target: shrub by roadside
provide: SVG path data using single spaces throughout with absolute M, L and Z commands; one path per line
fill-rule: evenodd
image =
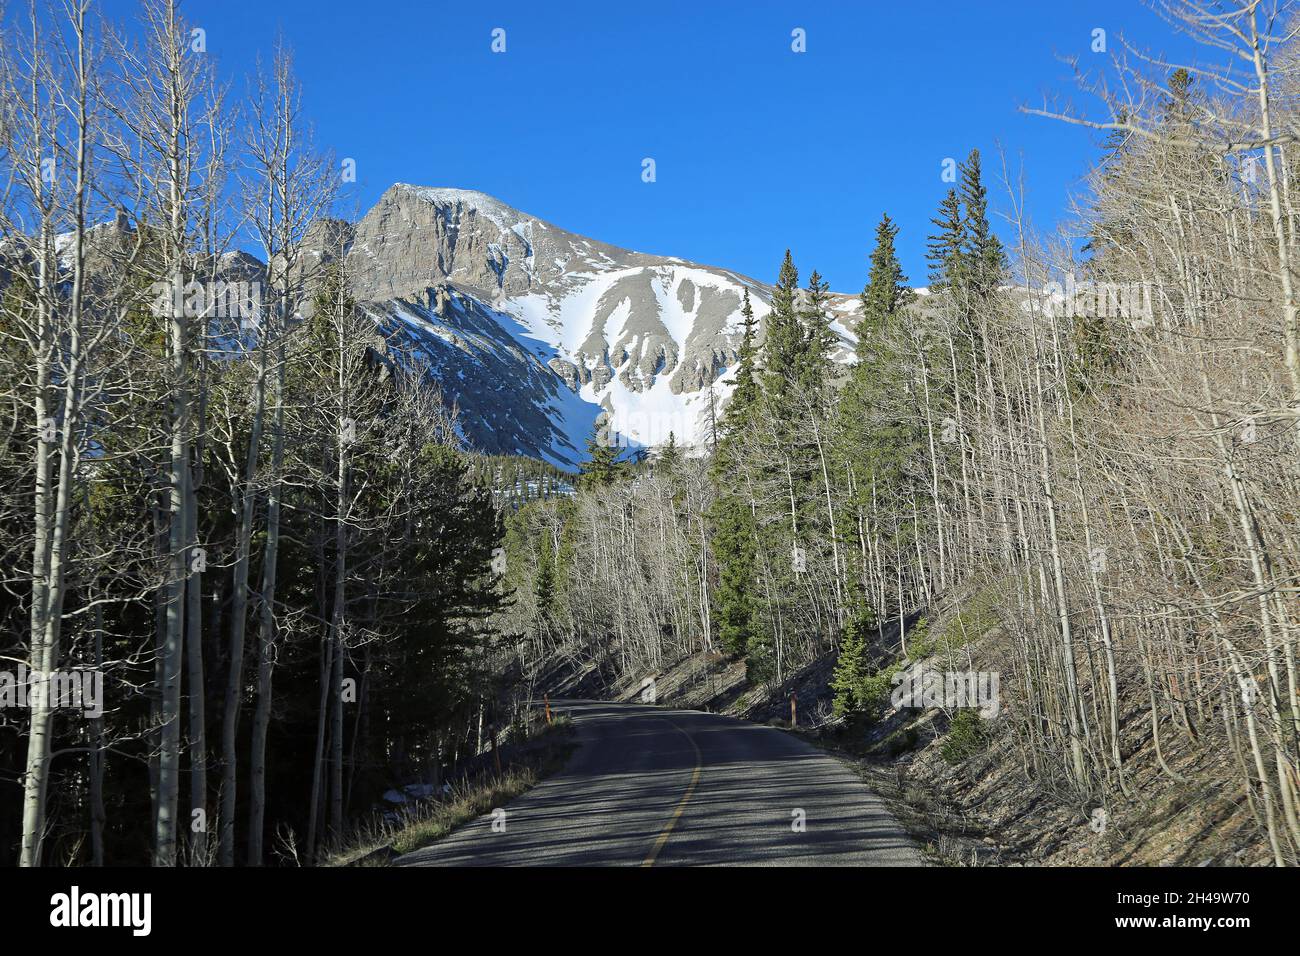
M 574 747 L 572 721 L 568 716 L 558 715 L 521 745 L 500 774 L 491 773 L 464 779 L 455 784 L 449 797 L 439 801 L 424 801 L 412 806 L 398 823 L 379 823 L 356 832 L 346 846 L 329 857 L 325 866 L 385 866 L 395 857 L 434 843 L 469 822 L 527 791 L 564 766 Z

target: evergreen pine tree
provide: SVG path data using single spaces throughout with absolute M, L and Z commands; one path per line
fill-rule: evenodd
M 754 315 L 748 289 L 744 289 L 741 309 L 743 333 L 735 377 L 735 386 L 724 417 L 724 431 L 736 431 L 739 424 L 747 419 L 758 399 L 758 385 L 756 376 L 757 346 L 757 324 Z
M 834 426 L 834 456 L 852 491 L 840 517 L 844 536 L 852 539 L 858 519 L 867 519 L 878 505 L 888 511 L 889 503 L 905 496 L 908 461 L 916 452 L 920 438 L 920 423 L 900 405 L 900 397 L 906 395 L 909 357 L 901 328 L 914 297 L 897 257 L 895 242 L 899 229 L 886 215 L 876 229 L 876 246 L 871 255 L 870 278 L 860 297 L 862 312 L 857 327 L 856 361 L 840 394 Z M 863 568 L 849 579 L 850 590 L 860 603 L 869 597 L 862 591 Z
M 754 597 L 754 572 L 756 552 L 756 534 L 751 508 L 735 480 L 747 465 L 747 448 L 754 412 L 760 397 L 760 388 L 756 374 L 757 352 L 756 339 L 757 327 L 747 289 L 742 301 L 743 334 L 734 381 L 735 385 L 720 422 L 721 439 L 711 461 L 711 473 L 721 489 L 709 513 L 714 530 L 709 543 L 719 570 L 719 584 L 715 593 L 718 606 L 719 639 L 732 655 L 744 654 L 756 626 L 756 609 Z
M 829 327 L 827 289 L 819 274 L 812 273 L 808 290 L 800 294 L 797 271 L 787 249 L 778 277 L 762 349 L 759 445 L 753 457 L 762 464 L 754 479 L 763 503 L 756 524 L 759 551 L 767 581 L 764 617 L 774 621 L 782 617 L 782 606 L 793 604 L 799 591 L 797 581 L 810 565 L 829 560 L 834 545 L 825 505 L 822 462 L 827 451 L 822 424 L 827 413 L 826 386 L 829 376 L 829 353 L 835 342 Z M 781 678 L 774 633 L 763 627 L 747 642 L 746 655 L 751 679 Z
M 850 618 L 843 633 L 830 685 L 834 693 L 833 712 L 838 717 L 854 717 L 862 707 L 861 691 L 862 683 L 868 675 L 868 655 L 867 651 L 868 633 L 872 623 L 870 611 L 860 607 Z
M 798 272 L 787 249 L 779 274 L 778 281 L 772 295 L 772 308 L 768 318 L 768 326 L 762 350 L 762 384 L 765 398 L 783 405 L 788 393 L 793 387 L 804 364 L 805 338 L 797 304 L 798 288 Z
M 936 234 L 928 237 L 927 260 L 930 266 L 929 279 L 931 288 L 936 291 L 962 287 L 965 274 L 966 227 L 963 219 L 960 199 L 956 189 L 950 189 L 940 204 L 938 215 L 930 221 L 940 230 Z
M 538 562 L 534 579 L 534 597 L 539 619 L 548 620 L 553 610 L 555 599 L 555 564 L 549 540 L 543 539 L 540 543 Z
M 754 583 L 754 572 L 756 556 L 756 538 L 752 514 L 744 500 L 736 495 L 719 496 L 712 513 L 713 531 L 711 546 L 720 572 L 717 591 L 719 637 L 723 646 L 733 655 L 745 653 L 757 629 L 757 611 Z
M 876 228 L 876 246 L 870 257 L 870 270 L 868 282 L 860 296 L 862 318 L 859 323 L 859 335 L 870 335 L 884 326 L 891 317 L 914 299 L 914 294 L 908 285 L 898 258 L 895 243 L 899 228 L 886 213 Z M 859 337 L 859 351 L 864 345 Z
M 961 259 L 966 268 L 970 292 L 984 298 L 995 291 L 1002 279 L 1007 266 L 1006 253 L 999 239 L 992 233 L 987 210 L 987 191 L 982 182 L 980 154 L 977 149 L 971 151 L 966 162 L 961 165 L 961 199 L 965 213 L 964 222 L 965 226 Z
M 838 342 L 838 338 L 830 327 L 829 308 L 830 293 L 828 285 L 815 269 L 809 280 L 800 314 L 805 331 L 805 346 L 799 374 L 799 385 L 812 395 L 820 396 L 828 382 L 832 367 L 831 355 Z
M 1171 72 L 1168 83 L 1169 96 L 1161 112 L 1161 123 L 1172 132 L 1186 135 L 1193 121 L 1195 103 L 1193 93 L 1194 76 L 1185 68 L 1178 68 Z
M 665 473 L 671 473 L 682 461 L 682 452 L 676 442 L 674 432 L 670 431 L 668 443 L 659 453 L 657 464 Z
M 597 424 L 593 429 L 593 433 L 586 443 L 586 448 L 589 460 L 580 466 L 579 483 L 585 487 L 597 487 L 610 484 L 622 478 L 626 472 L 626 463 L 619 460 L 620 452 L 617 446 L 607 441 L 602 437 L 603 429 Z

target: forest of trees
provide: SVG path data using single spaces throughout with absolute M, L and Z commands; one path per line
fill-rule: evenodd
M 394 780 L 425 779 L 482 745 L 484 710 L 491 721 L 496 651 L 486 622 L 505 600 L 492 561 L 502 535 L 500 513 L 417 355 L 379 337 L 350 295 L 347 268 L 322 225 L 336 198 L 338 167 L 311 140 L 288 52 L 279 48 L 239 94 L 219 83 L 173 0 L 144 2 L 138 39 L 130 42 L 78 0 L 13 15 L 0 42 L 0 653 L 7 675 L 103 674 L 102 714 L 58 708 L 52 694 L 32 695 L 29 707 L 0 709 L 0 864 L 259 864 L 316 861 Z M 252 237 L 266 266 L 231 250 Z
M 1007 242 L 996 238 L 980 153 L 972 151 L 940 204 L 928 242 L 928 289 L 913 291 L 898 262 L 898 229 L 886 215 L 877 228 L 856 328 L 856 361 L 845 372 L 832 365 L 825 285 L 814 271 L 803 284 L 787 252 L 761 337 L 750 309 L 717 439 L 702 458 L 673 453 L 632 469 L 596 446 L 575 498 L 529 503 L 508 518 L 509 582 L 519 595 L 510 613 L 535 659 L 560 657 L 636 678 L 699 651 L 744 657 L 750 678 L 776 687 L 813 659 L 836 651 L 835 712 L 849 718 L 863 707 L 882 655 L 907 654 L 905 623 L 944 603 L 994 618 L 1010 640 L 1012 673 L 1003 673 L 1000 724 L 1032 781 L 1075 802 L 1130 792 L 1133 761 L 1148 761 L 1171 787 L 1186 781 L 1164 756 L 1174 738 L 1197 754 L 1196 765 L 1246 802 L 1277 865 L 1300 861 L 1300 686 L 1296 669 L 1300 571 L 1300 343 L 1293 260 L 1300 246 L 1300 165 L 1295 161 L 1300 79 L 1291 29 L 1255 2 L 1218 17 L 1180 2 L 1160 5 L 1170 23 L 1225 67 L 1184 67 L 1129 51 L 1118 84 L 1083 83 L 1101 100 L 1102 119 L 1046 107 L 1024 111 L 1105 132 L 1104 150 L 1080 212 L 1086 247 L 1035 235 L 1025 216 L 1021 178 L 1004 171 Z
M 811 662 L 833 658 L 834 719 L 849 723 L 867 708 L 882 661 L 908 655 L 908 623 L 944 607 L 975 609 L 998 624 L 1011 651 L 998 726 L 1034 782 L 1075 799 L 1130 792 L 1135 761 L 1149 761 L 1172 787 L 1184 779 L 1164 754 L 1175 739 L 1246 801 L 1277 865 L 1300 863 L 1300 527 L 1300 339 L 1294 258 L 1300 251 L 1300 167 L 1295 160 L 1300 68 L 1289 32 L 1257 2 L 1210 19 L 1180 0 L 1161 6 L 1169 21 L 1227 67 L 1182 66 L 1129 51 L 1119 85 L 1093 85 L 1102 119 L 1048 107 L 1026 110 L 1106 137 L 1079 214 L 1086 247 L 1033 232 L 1020 177 L 970 151 L 936 210 L 932 236 L 905 236 L 886 214 L 874 228 L 849 364 L 836 362 L 828 284 L 784 255 L 762 327 L 747 296 L 729 397 L 703 450 L 668 445 L 632 463 L 597 430 L 580 476 L 524 459 L 470 454 L 418 351 L 381 335 L 356 300 L 330 218 L 339 204 L 339 166 L 313 143 L 288 51 L 279 46 L 243 87 L 222 84 L 172 0 L 145 0 L 134 40 L 75 0 L 11 14 L 0 39 L 0 673 L 104 675 L 102 714 L 60 709 L 45 695 L 0 711 L 0 864 L 252 865 L 320 862 L 394 780 L 429 780 L 484 749 L 484 731 L 516 719 L 540 670 L 560 662 L 633 678 L 699 653 L 743 660 L 751 682 L 777 688 Z M 901 268 L 898 243 L 928 243 L 925 289 Z

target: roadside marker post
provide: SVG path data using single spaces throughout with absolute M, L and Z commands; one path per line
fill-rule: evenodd
M 545 718 L 548 725 L 552 723 L 551 711 L 549 704 L 549 696 L 544 694 L 545 710 Z
M 797 694 L 792 693 L 790 701 L 791 713 L 791 726 L 792 728 L 797 726 Z

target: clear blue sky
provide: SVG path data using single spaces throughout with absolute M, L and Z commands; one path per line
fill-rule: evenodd
M 770 282 L 788 245 L 804 277 L 815 266 L 838 292 L 861 289 L 875 224 L 885 210 L 900 223 L 903 264 L 914 284 L 924 284 L 925 235 L 942 192 L 941 162 L 980 148 L 989 181 L 1000 175 L 999 145 L 1028 171 L 1031 213 L 1040 228 L 1052 228 L 1096 153 L 1098 134 L 1017 113 L 1020 102 L 1039 103 L 1044 92 L 1074 93 L 1070 71 L 1057 56 L 1077 54 L 1088 63 L 1093 28 L 1105 28 L 1113 49 L 1120 33 L 1156 50 L 1174 45 L 1165 26 L 1137 0 L 692 0 L 473 3 L 418 0 L 185 0 L 187 19 L 206 30 L 208 50 L 224 74 L 242 84 L 258 51 L 268 52 L 278 30 L 293 48 L 319 142 L 358 163 L 354 204 L 365 210 L 393 181 L 480 189 L 562 227 L 617 245 L 724 266 Z M 111 16 L 131 14 L 131 0 L 102 0 Z M 807 53 L 791 52 L 791 30 L 806 29 Z M 644 157 L 656 159 L 657 182 L 641 182 Z M 492 30 L 506 30 L 506 53 L 491 52 Z M 996 208 L 1005 206 L 997 183 L 990 182 Z

